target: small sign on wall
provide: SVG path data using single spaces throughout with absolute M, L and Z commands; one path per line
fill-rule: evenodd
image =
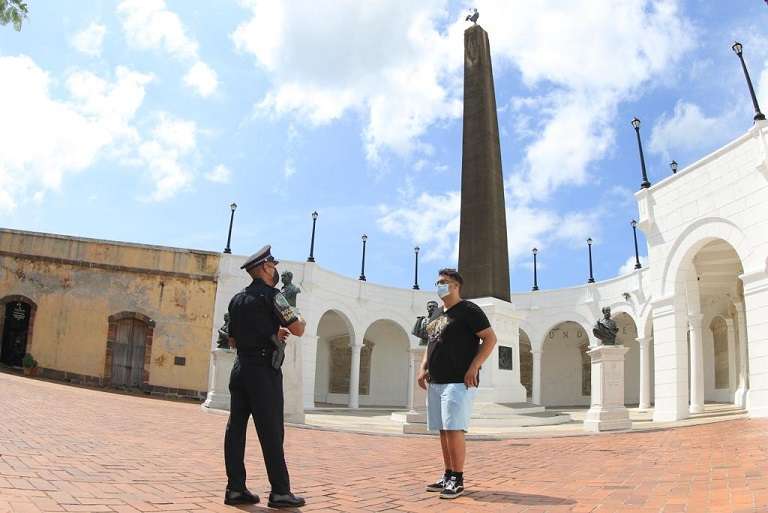
M 513 351 L 511 347 L 504 346 L 498 345 L 499 369 L 504 370 L 513 370 Z

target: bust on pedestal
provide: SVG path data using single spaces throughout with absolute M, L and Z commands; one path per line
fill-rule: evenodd
M 624 360 L 628 349 L 622 345 L 616 345 L 616 334 L 618 330 L 615 322 L 611 318 L 610 308 L 606 307 L 602 309 L 604 317 L 598 321 L 592 333 L 601 341 L 602 345 L 597 346 L 588 351 L 591 359 L 591 406 L 584 420 L 584 430 L 595 432 L 631 429 L 632 425 L 628 412 L 624 404 Z
M 229 380 L 234 361 L 236 354 L 234 350 L 229 347 L 229 313 L 224 313 L 224 323 L 218 331 L 219 335 L 217 342 L 217 348 L 211 351 L 211 363 L 208 392 L 206 399 L 202 406 L 203 408 L 217 410 L 230 410 Z

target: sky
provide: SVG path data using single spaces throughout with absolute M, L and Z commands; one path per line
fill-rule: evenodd
M 593 238 L 594 274 L 598 282 L 631 271 L 635 259 L 630 221 L 638 215 L 634 195 L 641 181 L 637 142 L 629 120 L 639 117 L 650 182 L 668 177 L 672 158 L 683 168 L 747 131 L 752 124 L 752 105 L 741 68 L 730 44 L 739 39 L 760 99 L 768 107 L 768 7 L 763 0 L 549 0 L 536 1 L 360 0 L 262 1 L 128 0 L 73 3 L 41 0 L 30 2 L 30 13 L 20 33 L 0 26 L 0 227 L 214 251 L 225 249 L 231 202 L 237 202 L 231 246 L 235 254 L 247 255 L 270 243 L 277 258 L 302 261 L 308 257 L 313 210 L 319 212 L 315 248 L 318 265 L 353 278 L 361 273 L 361 234 L 368 234 L 365 274 L 370 282 L 408 288 L 414 281 L 414 246 L 420 246 L 420 286 L 430 290 L 438 268 L 457 265 L 461 174 L 463 39 L 469 7 L 477 7 L 491 45 L 505 187 L 512 292 L 530 291 L 532 281 L 531 248 L 538 247 L 540 289 L 576 286 L 588 281 L 587 237 Z M 646 253 L 644 235 L 638 231 L 641 259 Z

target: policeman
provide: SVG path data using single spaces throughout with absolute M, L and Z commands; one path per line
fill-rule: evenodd
M 283 390 L 280 353 L 275 354 L 278 339 L 281 343 L 291 334 L 299 337 L 304 333 L 305 322 L 287 302 L 275 286 L 279 278 L 276 267 L 278 262 L 271 254 L 271 246 L 267 245 L 248 259 L 242 267 L 253 279 L 251 284 L 232 298 L 228 310 L 230 321 L 229 329 L 230 345 L 236 347 L 237 355 L 231 374 L 229 387 L 231 396 L 230 414 L 225 436 L 225 461 L 228 480 L 224 503 L 230 505 L 259 503 L 259 497 L 246 489 L 246 474 L 244 459 L 247 425 L 249 417 L 253 417 L 262 451 L 271 488 L 268 505 L 275 508 L 304 506 L 306 500 L 291 493 L 288 472 L 284 456 Z

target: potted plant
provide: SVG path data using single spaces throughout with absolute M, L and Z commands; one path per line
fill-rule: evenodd
M 23 371 L 26 376 L 33 376 L 36 374 L 38 363 L 30 353 L 26 353 L 22 360 Z

